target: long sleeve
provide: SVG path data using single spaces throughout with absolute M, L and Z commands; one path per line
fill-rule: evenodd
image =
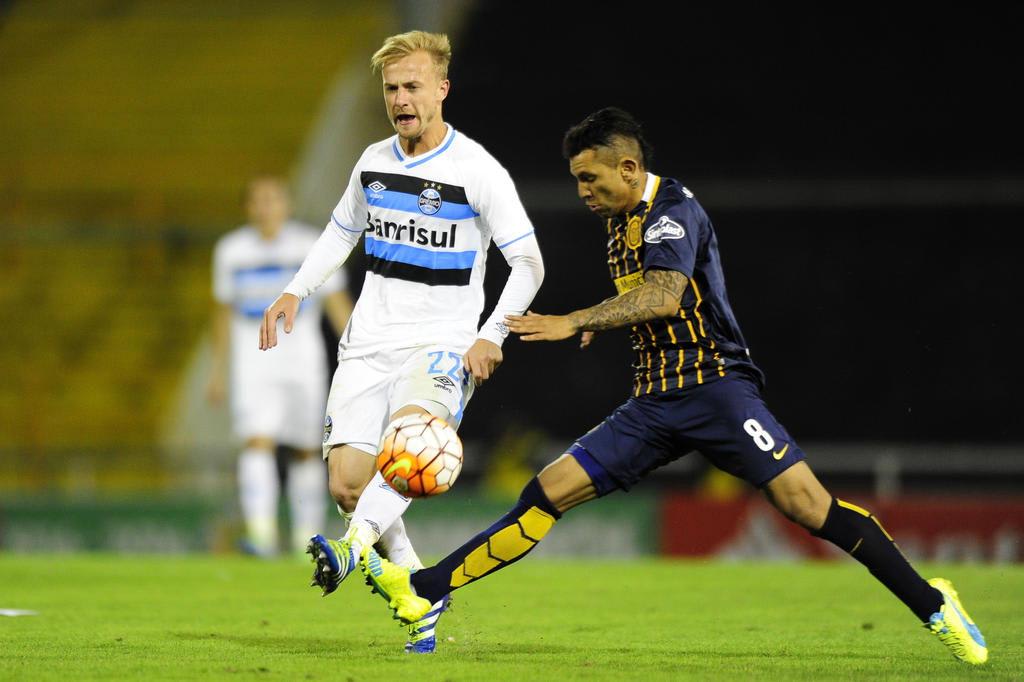
M 504 319 L 506 315 L 521 315 L 527 310 L 540 287 L 544 276 L 544 266 L 538 243 L 532 232 L 515 241 L 499 248 L 511 267 L 511 271 L 501 294 L 491 314 L 478 333 L 478 338 L 486 339 L 500 346 L 509 333 Z
M 341 267 L 357 243 L 361 232 L 349 229 L 337 224 L 332 218 L 332 223 L 327 226 L 307 255 L 302 265 L 289 284 L 285 288 L 283 292 L 293 294 L 302 300 L 318 288 Z

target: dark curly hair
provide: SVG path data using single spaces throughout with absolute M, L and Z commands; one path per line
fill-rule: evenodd
M 571 159 L 583 151 L 600 147 L 615 147 L 616 136 L 634 141 L 639 148 L 641 157 L 640 162 L 644 168 L 650 168 L 653 161 L 653 149 L 644 136 L 641 124 L 629 113 L 617 107 L 607 107 L 589 115 L 566 132 L 563 141 L 563 156 L 567 159 Z

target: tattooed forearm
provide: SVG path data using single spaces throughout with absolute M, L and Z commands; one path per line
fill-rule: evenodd
M 645 284 L 628 292 L 591 307 L 571 313 L 569 316 L 578 330 L 597 331 L 627 326 L 671 315 L 677 312 L 682 294 L 688 281 L 687 277 L 680 272 L 667 270 L 649 270 L 645 275 Z

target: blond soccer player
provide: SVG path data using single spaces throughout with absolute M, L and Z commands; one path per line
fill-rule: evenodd
M 350 528 L 339 541 L 314 535 L 308 547 L 316 566 L 312 582 L 329 595 L 354 568 L 362 551 L 375 546 L 392 561 L 413 570 L 422 566 L 406 534 L 401 517 L 411 500 L 395 492 L 375 469 L 375 458 L 383 431 L 391 420 L 421 412 L 441 417 L 457 428 L 474 389 L 489 379 L 502 362 L 502 345 L 508 333 L 504 317 L 525 312 L 543 279 L 543 263 L 533 227 L 519 199 L 510 175 L 484 148 L 443 120 L 442 110 L 450 85 L 446 75 L 452 51 L 446 35 L 414 31 L 389 37 L 371 59 L 372 68 L 381 75 L 386 114 L 396 134 L 367 147 L 353 169 L 349 183 L 319 240 L 283 294 L 266 310 L 260 333 L 260 349 L 278 346 L 277 320 L 288 334 L 293 328 L 300 303 L 340 266 L 363 236 L 367 267 L 363 289 L 339 346 L 339 364 L 331 389 L 324 426 L 323 452 L 328 464 L 330 490 Z M 483 325 L 477 326 L 485 304 L 483 286 L 486 254 L 493 241 L 511 268 L 502 292 Z M 448 603 L 442 595 L 423 618 L 410 625 L 407 652 L 433 652 L 435 645 L 434 625 Z

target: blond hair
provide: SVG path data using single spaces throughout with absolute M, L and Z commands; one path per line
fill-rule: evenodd
M 371 59 L 371 67 L 374 72 L 380 72 L 387 64 L 407 56 L 417 51 L 424 51 L 428 53 L 434 62 L 440 80 L 446 79 L 449 63 L 451 59 L 451 48 L 449 40 L 446 34 L 431 33 L 416 30 L 387 37 L 381 48 L 376 51 Z

